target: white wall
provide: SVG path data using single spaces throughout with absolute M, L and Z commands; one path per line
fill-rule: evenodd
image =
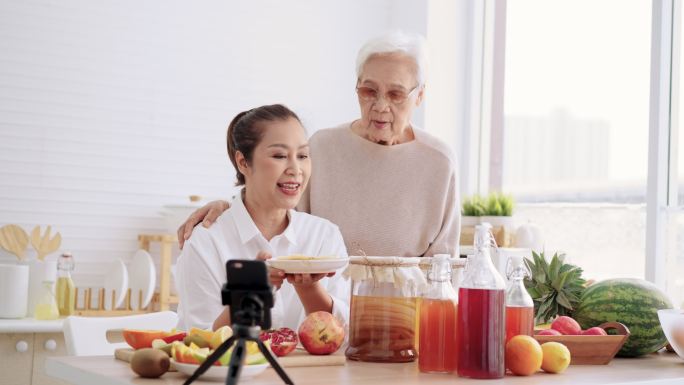
M 63 235 L 63 250 L 72 250 L 77 263 L 77 285 L 96 285 L 103 270 L 102 262 L 120 258 L 128 261 L 137 247 L 137 234 L 164 231 L 159 210 L 163 204 L 183 202 L 190 193 L 213 199 L 230 196 L 235 175 L 225 152 L 225 128 L 238 111 L 262 104 L 284 102 L 299 113 L 310 132 L 351 120 L 359 115 L 354 92 L 354 62 L 357 49 L 368 38 L 393 27 L 427 34 L 427 2 L 416 0 L 301 1 L 140 1 L 34 0 L 0 1 L 0 213 L 0 224 L 17 223 L 29 232 L 33 226 L 50 224 Z M 424 120 L 421 110 L 416 117 L 420 126 Z

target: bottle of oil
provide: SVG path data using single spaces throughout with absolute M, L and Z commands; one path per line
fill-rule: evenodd
M 76 297 L 75 296 L 75 287 L 71 275 L 74 268 L 74 261 L 72 255 L 69 253 L 63 253 L 58 260 L 58 276 L 56 288 L 56 297 L 59 315 L 64 316 L 68 316 L 74 313 Z

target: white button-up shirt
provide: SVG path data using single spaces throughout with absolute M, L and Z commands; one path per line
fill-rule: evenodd
M 179 328 L 187 330 L 191 327 L 210 328 L 215 320 L 224 308 L 221 301 L 221 288 L 227 281 L 225 263 L 231 259 L 254 259 L 259 251 L 268 251 L 273 257 L 290 255 L 329 256 L 347 256 L 345 245 L 338 227 L 326 219 L 293 210 L 288 210 L 289 224 L 285 231 L 267 241 L 258 229 L 238 195 L 231 208 L 224 212 L 209 229 L 199 226 L 195 227 L 192 235 L 185 245 L 177 262 L 176 284 L 179 297 L 178 315 L 180 320 Z M 287 327 L 296 330 L 307 315 L 293 286 L 285 280 L 274 297 L 274 306 L 271 310 L 272 328 Z M 333 301 L 333 313 L 347 328 L 349 313 L 350 284 L 338 271 L 336 275 L 319 281 L 331 296 Z

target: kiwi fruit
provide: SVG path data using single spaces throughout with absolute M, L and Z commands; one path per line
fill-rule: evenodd
M 142 377 L 149 378 L 155 378 L 159 377 L 168 371 L 170 366 L 170 360 L 168 355 L 162 350 L 151 348 L 145 348 L 134 351 L 131 361 L 131 369 L 137 374 Z

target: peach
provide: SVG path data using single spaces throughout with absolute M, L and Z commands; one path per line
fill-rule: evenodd
M 573 319 L 569 317 L 565 316 L 561 316 L 554 320 L 551 325 L 551 328 L 556 330 L 560 332 L 561 334 L 566 335 L 582 335 L 582 330 L 579 324 Z
M 586 330 L 583 330 L 581 334 L 584 335 L 607 335 L 606 331 L 603 329 L 599 327 L 593 327 Z
M 560 332 L 554 329 L 545 329 L 538 332 L 537 335 L 562 335 Z
M 318 311 L 309 314 L 300 326 L 298 332 L 300 341 L 304 347 L 310 354 L 319 355 L 324 355 L 331 354 L 338 350 L 344 341 L 345 333 L 342 323 L 331 314 L 323 311 Z

